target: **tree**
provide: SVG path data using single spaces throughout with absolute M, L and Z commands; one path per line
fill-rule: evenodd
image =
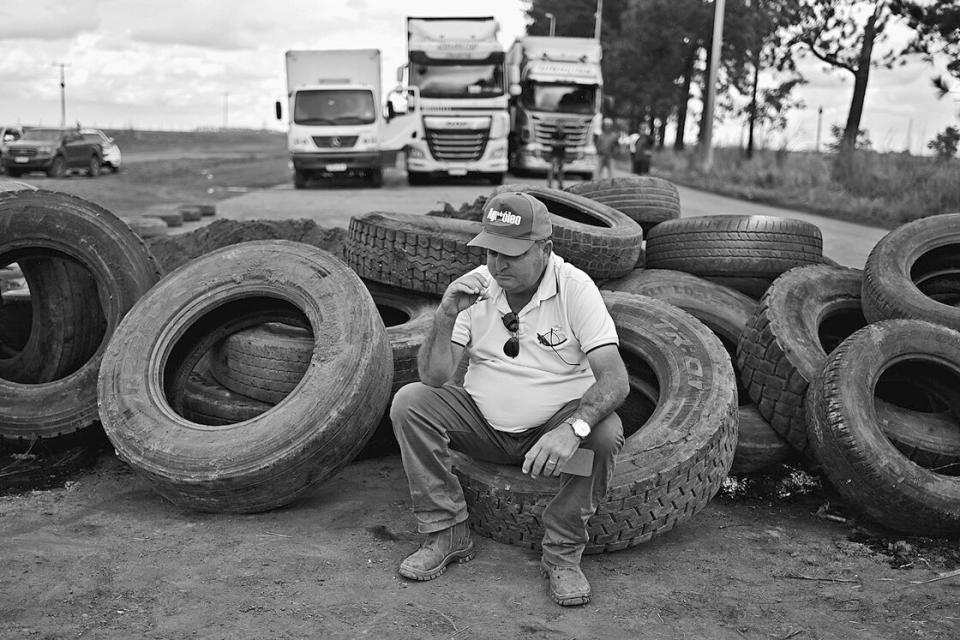
M 934 3 L 900 0 L 893 3 L 895 11 L 904 17 L 908 25 L 914 32 L 914 37 L 905 52 L 922 54 L 930 62 L 935 54 L 942 54 L 947 60 L 947 71 L 956 78 L 960 78 L 960 0 L 940 0 Z
M 854 87 L 847 119 L 840 144 L 840 152 L 855 149 L 860 126 L 870 72 L 873 67 L 891 67 L 898 57 L 898 52 L 887 50 L 875 57 L 876 46 L 886 40 L 886 28 L 894 15 L 893 0 L 874 0 L 870 2 L 851 2 L 847 0 L 799 0 L 799 22 L 795 29 L 794 43 L 831 67 L 849 72 L 854 78 Z
M 938 134 L 934 139 L 929 142 L 927 146 L 936 153 L 937 157 L 943 160 L 948 160 L 952 158 L 956 155 L 960 141 L 960 130 L 949 125 L 944 131 Z

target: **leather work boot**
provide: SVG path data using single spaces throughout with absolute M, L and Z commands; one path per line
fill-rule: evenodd
M 471 560 L 475 555 L 475 549 L 471 537 L 468 523 L 464 521 L 446 529 L 429 534 L 418 550 L 403 560 L 399 568 L 400 575 L 410 579 L 421 581 L 431 580 L 441 575 L 449 563 L 455 560 L 461 563 Z
M 591 589 L 588 581 L 582 572 L 579 566 L 560 566 L 552 565 L 541 558 L 541 574 L 549 579 L 550 595 L 555 602 L 562 606 L 576 606 L 585 604 L 590 601 Z

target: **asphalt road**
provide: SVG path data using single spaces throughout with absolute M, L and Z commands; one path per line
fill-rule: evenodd
M 424 213 L 442 208 L 445 202 L 457 208 L 491 192 L 494 187 L 481 181 L 454 181 L 426 186 L 408 187 L 403 170 L 391 169 L 386 172 L 382 189 L 371 189 L 359 183 L 344 182 L 341 186 L 322 186 L 296 191 L 291 184 L 279 185 L 275 188 L 251 192 L 222 201 L 216 207 L 219 216 L 238 220 L 308 218 L 325 227 L 347 227 L 352 216 L 374 211 Z M 682 217 L 727 214 L 778 216 L 805 220 L 817 225 L 823 234 L 824 254 L 843 265 L 862 268 L 871 249 L 888 230 L 801 212 L 733 199 L 685 187 L 679 187 Z M 536 177 L 524 178 L 516 182 L 544 185 L 546 180 Z

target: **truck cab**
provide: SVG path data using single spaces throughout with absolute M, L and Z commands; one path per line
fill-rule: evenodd
M 566 153 L 563 167 L 566 174 L 579 174 L 588 179 L 592 177 L 596 164 L 596 152 L 592 134 L 598 128 L 602 102 L 601 46 L 597 40 L 585 38 L 526 36 L 517 40 L 510 49 L 507 63 L 511 97 L 510 105 L 511 127 L 509 146 L 510 169 L 515 172 L 546 172 L 550 164 L 548 153 L 555 130 L 561 126 L 566 134 Z
M 384 139 L 386 122 L 381 101 L 381 51 L 374 49 L 352 50 L 288 50 L 285 57 L 288 95 L 288 147 L 293 168 L 294 188 L 304 188 L 309 180 L 349 176 L 363 177 L 372 187 L 382 186 L 384 164 L 396 163 L 397 150 L 386 149 Z M 282 108 L 279 101 L 276 106 L 277 118 L 282 119 Z
M 398 70 L 398 81 L 414 89 L 418 97 L 418 130 L 406 146 L 406 167 L 409 184 L 421 184 L 434 176 L 480 176 L 500 185 L 507 170 L 507 137 L 509 130 L 504 48 L 498 39 L 499 25 L 493 17 L 439 18 L 411 17 L 407 19 L 408 55 L 407 63 Z

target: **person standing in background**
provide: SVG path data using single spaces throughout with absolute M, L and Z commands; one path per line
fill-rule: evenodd
M 602 122 L 602 127 L 600 133 L 595 133 L 594 138 L 598 161 L 594 179 L 602 179 L 605 169 L 607 173 L 607 177 L 612 178 L 613 174 L 612 166 L 614 157 L 618 146 L 618 135 L 613 127 L 613 119 L 609 117 L 605 117 Z
M 567 140 L 566 132 L 562 124 L 558 124 L 551 138 L 551 145 L 549 153 L 549 164 L 547 176 L 547 187 L 552 189 L 554 178 L 557 182 L 557 188 L 563 189 L 563 164 L 565 159 Z

